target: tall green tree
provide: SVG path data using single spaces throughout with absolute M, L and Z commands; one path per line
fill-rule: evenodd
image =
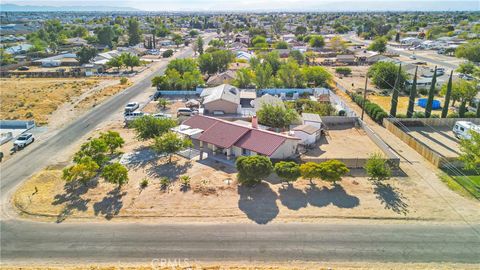
M 393 87 L 393 91 L 391 100 L 391 104 L 390 115 L 394 117 L 396 116 L 398 103 L 399 89 L 399 82 L 398 84 L 399 79 L 401 76 L 401 65 L 400 63 L 398 71 L 397 78 Z
M 301 175 L 304 179 L 308 179 L 310 182 L 311 184 L 313 179 L 317 179 L 321 178 L 321 169 L 319 163 L 313 162 L 307 162 L 300 165 L 300 171 Z
M 277 163 L 276 163 L 274 167 L 274 172 L 282 179 L 289 184 L 295 181 L 301 176 L 300 169 L 299 165 L 295 162 L 291 161 L 281 161 Z
M 196 41 L 196 47 L 197 51 L 201 56 L 204 52 L 204 41 L 202 37 L 200 36 L 199 35 Z
M 74 165 L 63 169 L 63 173 L 62 177 L 66 182 L 79 181 L 85 185 L 88 181 L 95 177 L 100 166 L 89 156 L 85 156 L 80 159 L 76 161 L 79 161 Z
M 428 95 L 428 97 L 425 110 L 425 117 L 428 118 L 431 116 L 432 107 L 435 93 L 436 84 L 437 70 L 437 66 L 435 66 L 434 71 L 434 72 L 430 88 Z
M 128 22 L 128 28 L 127 26 L 128 34 L 128 38 L 129 36 L 128 43 L 131 47 L 132 46 L 139 44 L 141 41 L 141 37 L 142 35 L 139 22 L 137 19 L 133 18 L 131 18 Z
M 369 45 L 368 49 L 374 51 L 381 53 L 385 53 L 387 48 L 387 41 L 388 41 L 386 37 L 378 37 Z
M 417 79 L 418 65 L 415 70 L 415 75 L 414 75 L 412 87 L 411 87 L 409 95 L 409 101 L 407 111 L 407 118 L 412 118 L 414 112 L 415 100 L 417 93 Z
M 92 59 L 96 56 L 97 52 L 97 50 L 93 47 L 82 47 L 76 54 L 79 64 L 84 64 L 89 63 L 91 59 Z
M 126 167 L 121 164 L 117 162 L 107 165 L 103 168 L 101 176 L 108 182 L 110 183 L 117 184 L 119 188 L 128 182 L 128 171 Z
M 133 68 L 137 66 L 140 66 L 140 58 L 137 56 L 130 53 L 122 53 L 120 57 L 121 57 L 122 61 L 125 65 L 125 66 L 130 67 L 132 72 L 133 72 Z
M 262 124 L 270 127 L 277 128 L 284 128 L 288 126 L 298 119 L 299 117 L 297 113 L 294 109 L 290 109 L 277 105 L 263 104 L 261 108 L 257 111 L 258 121 Z
M 459 158 L 464 164 L 464 168 L 468 170 L 476 170 L 480 174 L 480 133 L 471 131 L 471 139 L 464 139 L 460 140 L 460 149 L 461 153 Z
M 133 121 L 132 125 L 135 130 L 137 134 L 137 138 L 141 140 L 145 140 L 160 136 L 165 133 L 169 131 L 172 127 L 176 126 L 176 122 L 174 120 L 166 118 L 156 118 L 152 116 L 144 116 L 139 118 L 138 118 Z
M 192 142 L 188 139 L 180 137 L 177 133 L 169 131 L 160 136 L 155 137 L 155 142 L 154 140 L 153 148 L 157 153 L 161 154 L 165 154 L 169 156 L 169 163 L 171 163 L 173 154 L 179 151 L 192 146 Z
M 446 118 L 448 114 L 452 89 L 453 70 L 452 69 L 449 79 L 445 95 L 445 98 L 442 110 L 441 117 L 442 118 Z
M 319 35 L 313 35 L 309 37 L 309 43 L 311 47 L 316 48 L 322 48 L 325 44 L 325 42 L 323 36 Z
M 106 144 L 109 150 L 110 154 L 114 153 L 116 149 L 122 147 L 125 142 L 118 132 L 109 130 L 105 133 L 101 133 L 99 139 L 103 140 Z
M 273 166 L 270 158 L 264 156 L 256 155 L 254 156 L 241 156 L 236 159 L 236 167 L 238 171 L 237 177 L 239 182 L 246 185 L 251 186 L 260 183 L 262 179 L 266 178 L 271 174 L 273 170 Z
M 104 26 L 97 31 L 97 39 L 99 44 L 104 45 L 111 47 L 113 47 L 113 42 L 116 37 L 115 33 L 112 27 L 110 26 Z

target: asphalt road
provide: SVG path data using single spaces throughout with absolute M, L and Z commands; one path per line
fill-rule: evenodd
M 83 262 L 93 263 L 100 262 L 121 263 L 126 262 L 149 263 L 154 259 L 163 260 L 186 259 L 190 262 L 233 261 L 282 262 L 294 260 L 302 261 L 363 262 L 431 262 L 480 263 L 480 240 L 473 235 L 471 228 L 462 226 L 402 225 L 352 225 L 330 224 L 278 224 L 263 225 L 241 224 L 203 225 L 194 224 L 176 225 L 109 224 L 52 224 L 3 221 L 1 225 L 1 257 L 3 262 Z
M 4 215 L 9 192 L 27 177 L 49 164 L 51 158 L 89 132 L 112 115 L 122 109 L 124 105 L 150 86 L 150 79 L 158 73 L 148 77 L 88 112 L 54 135 L 44 141 L 33 144 L 28 152 L 20 153 L 0 166 L 0 183 L 3 215 L 0 224 L 0 258 L 2 263 L 39 262 L 45 263 L 64 262 L 72 263 L 79 262 L 89 263 L 98 262 L 140 262 L 149 263 L 153 259 L 163 260 L 186 259 L 190 262 L 195 261 L 286 261 L 290 260 L 311 261 L 447 262 L 480 263 L 480 239 L 473 229 L 467 226 L 457 226 L 425 224 L 394 225 L 390 224 L 376 225 L 308 224 L 270 224 L 266 225 L 240 224 L 197 225 L 193 224 L 171 225 L 129 223 L 125 224 L 71 223 L 59 224 L 22 221 Z M 191 50 L 187 50 L 181 56 L 191 56 Z
M 413 55 L 416 57 L 416 61 L 424 61 L 438 66 L 439 67 L 444 67 L 444 68 L 456 70 L 458 67 L 458 65 L 441 61 L 439 60 L 428 57 L 422 56 L 414 53 L 414 51 L 402 50 L 395 48 L 391 46 L 387 46 L 388 50 L 403 56 L 409 57 Z M 350 35 L 344 35 L 344 38 L 350 41 L 367 45 L 368 45 L 373 41 L 363 40 L 358 38 L 358 37 Z

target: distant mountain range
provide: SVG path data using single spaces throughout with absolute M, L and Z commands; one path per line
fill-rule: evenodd
M 129 7 L 123 7 L 101 6 L 41 6 L 27 5 L 5 4 L 0 4 L 0 12 L 58 12 L 73 11 L 86 12 L 95 11 L 100 12 L 117 11 L 141 11 L 141 10 Z

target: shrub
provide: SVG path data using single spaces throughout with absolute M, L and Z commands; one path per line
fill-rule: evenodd
M 414 112 L 412 118 L 425 118 L 425 113 L 423 112 Z
M 466 112 L 464 115 L 465 118 L 476 118 L 476 113 L 474 112 Z
M 389 166 L 387 163 L 386 159 L 379 153 L 375 153 L 371 155 L 370 155 L 365 165 L 365 169 L 370 179 L 375 180 L 379 180 L 388 179 L 391 175 L 391 171 Z
M 418 90 L 418 93 L 421 95 L 427 95 L 429 90 L 425 88 L 422 88 Z
M 335 70 L 336 73 L 341 74 L 346 76 L 351 74 L 352 72 L 351 68 L 345 67 L 337 67 Z
M 273 166 L 271 161 L 268 157 L 256 155 L 254 156 L 242 156 L 236 159 L 236 167 L 238 171 L 238 176 L 237 174 L 238 179 L 241 184 L 252 185 L 260 183 L 262 179 L 270 175 L 273 170 Z
M 447 118 L 459 118 L 459 114 L 455 112 L 451 113 L 450 112 L 447 116 Z
M 125 77 L 121 77 L 120 82 L 121 85 L 124 85 L 128 83 L 128 79 Z
M 170 49 L 168 50 L 167 50 L 162 53 L 162 57 L 165 58 L 171 57 L 173 55 L 173 51 L 174 50 Z
M 147 187 L 149 183 L 149 182 L 147 178 L 145 178 L 141 181 L 140 186 L 142 189 L 143 189 Z
M 408 117 L 404 114 L 398 114 L 397 113 L 396 118 L 406 118 Z
M 160 180 L 160 184 L 162 189 L 166 189 L 170 184 L 170 180 L 166 177 L 162 177 Z

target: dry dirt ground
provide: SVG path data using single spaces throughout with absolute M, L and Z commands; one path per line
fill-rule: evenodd
M 75 79 L 43 78 L 2 78 L 0 81 L 0 97 L 1 101 L 0 112 L 0 119 L 34 119 L 39 125 L 48 123 L 48 116 L 64 103 L 68 102 L 72 102 L 79 96 L 98 85 L 101 81 L 100 79 L 90 78 Z
M 435 263 L 412 263 L 408 264 L 392 263 L 358 263 L 352 262 L 344 263 L 328 262 L 320 263 L 298 262 L 279 263 L 245 262 L 234 262 L 230 263 L 226 262 L 217 263 L 213 262 L 197 263 L 190 264 L 187 266 L 174 266 L 174 263 L 165 262 L 164 264 L 154 262 L 150 265 L 123 264 L 121 265 L 98 264 L 86 265 L 60 265 L 56 264 L 50 265 L 39 265 L 35 266 L 27 265 L 6 265 L 1 268 L 5 270 L 13 270 L 17 269 L 28 270 L 58 270 L 62 269 L 71 270 L 184 270 L 188 269 L 195 270 L 285 270 L 289 269 L 304 270 L 382 270 L 386 269 L 395 270 L 401 270 L 405 269 L 418 270 L 435 270 L 458 269 L 478 269 L 478 265 L 465 264 Z
M 265 224 L 271 222 L 319 222 L 328 218 L 340 219 L 344 218 L 368 220 L 381 219 L 399 222 L 410 220 L 458 221 L 466 217 L 470 220 L 479 221 L 478 208 L 465 207 L 462 218 L 453 209 L 446 207 L 436 193 L 425 187 L 423 183 L 401 174 L 381 183 L 373 183 L 367 179 L 363 171 L 353 171 L 338 184 L 334 185 L 320 181 L 311 182 L 301 179 L 290 186 L 282 184 L 277 177 L 271 176 L 262 183 L 252 188 L 237 186 L 234 168 L 209 160 L 200 161 L 187 159 L 176 156 L 172 164 L 168 164 L 166 158 L 146 158 L 150 156 L 149 142 L 136 141 L 134 131 L 122 128 L 121 119 L 96 131 L 91 137 L 95 137 L 103 130 L 118 130 L 127 142 L 120 151 L 145 157 L 129 164 L 129 182 L 120 189 L 113 185 L 104 182 L 101 178 L 92 180 L 87 186 L 66 184 L 61 178 L 61 169 L 67 165 L 71 157 L 62 160 L 57 160 L 58 164 L 38 173 L 24 183 L 13 196 L 13 203 L 23 217 L 61 222 L 65 220 L 139 220 L 161 222 L 181 221 L 186 222 L 250 222 Z M 181 175 L 191 176 L 191 187 L 185 190 L 178 180 Z M 162 188 L 159 180 L 166 176 L 171 184 L 166 188 Z M 139 187 L 143 179 L 148 179 L 148 186 L 143 189 Z

